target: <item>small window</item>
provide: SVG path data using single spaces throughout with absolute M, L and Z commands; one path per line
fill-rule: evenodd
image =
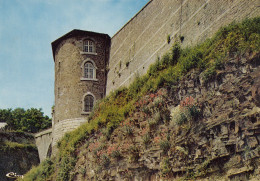
M 83 51 L 86 52 L 94 53 L 95 51 L 94 46 L 94 42 L 90 40 L 85 40 L 83 44 Z
M 86 62 L 84 65 L 84 78 L 94 79 L 95 68 L 91 62 Z
M 87 59 L 83 61 L 81 65 L 82 71 L 82 77 L 80 78 L 82 81 L 89 80 L 94 81 L 98 81 L 96 77 L 97 68 L 94 61 L 88 58 Z
M 87 95 L 86 97 L 85 95 L 84 102 L 84 112 L 91 112 L 93 108 L 94 104 L 94 97 L 91 95 Z

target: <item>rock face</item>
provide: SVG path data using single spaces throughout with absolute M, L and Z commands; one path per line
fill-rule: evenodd
M 35 145 L 34 144 L 34 137 L 31 135 L 23 133 L 13 132 L 0 132 L 0 180 L 3 181 L 11 180 L 6 177 L 6 174 L 10 172 L 14 172 L 18 174 L 18 175 L 22 175 L 24 174 L 29 170 L 30 170 L 33 165 L 35 166 L 39 164 L 39 160 L 38 151 Z
M 145 180 L 149 181 L 166 180 L 173 180 L 180 177 L 189 179 L 204 180 L 260 180 L 259 160 L 260 148 L 259 144 L 260 138 L 260 125 L 259 88 L 260 69 L 259 64 L 260 60 L 259 55 L 248 55 L 244 57 L 231 57 L 225 61 L 223 68 L 216 73 L 211 79 L 206 79 L 197 71 L 190 72 L 177 84 L 165 89 L 161 89 L 157 93 L 148 95 L 136 103 L 136 112 L 110 135 L 110 139 L 106 142 L 106 137 L 102 131 L 93 135 L 78 151 L 79 157 L 76 166 L 74 180 Z

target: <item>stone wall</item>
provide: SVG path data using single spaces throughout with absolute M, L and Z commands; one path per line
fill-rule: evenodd
M 54 123 L 55 124 L 63 120 L 76 118 L 83 117 L 87 117 L 83 110 L 84 95 L 89 92 L 95 97 L 95 100 L 99 100 L 105 95 L 106 79 L 106 66 L 108 59 L 108 52 L 110 41 L 109 37 L 107 35 L 96 33 L 78 30 L 74 30 L 70 32 L 52 43 L 53 47 L 53 52 L 55 63 L 55 100 Z M 83 76 L 83 65 L 86 60 L 90 60 L 94 62 L 96 67 L 96 80 L 82 80 Z M 92 39 L 96 46 L 96 52 L 87 54 L 88 53 L 83 53 L 83 41 L 86 39 Z
M 138 13 L 120 30 L 112 37 L 108 77 L 106 94 L 108 94 L 121 86 L 126 86 L 130 84 L 137 75 L 141 75 L 147 72 L 149 65 L 155 61 L 157 57 L 161 55 L 170 49 L 175 41 L 179 41 L 181 36 L 184 38 L 182 45 L 185 47 L 196 44 L 213 35 L 220 27 L 228 24 L 234 21 L 239 21 L 247 17 L 254 17 L 260 15 L 259 0 L 200 0 L 152 0 Z M 170 43 L 167 42 L 167 36 L 170 36 Z
M 66 134 L 64 133 L 66 133 L 74 130 L 84 123 L 88 121 L 87 120 L 86 118 L 76 118 L 74 119 L 70 119 L 64 120 L 55 124 L 53 127 L 53 132 L 52 137 L 53 135 L 52 146 L 52 153 L 54 156 L 57 150 L 56 149 L 57 142 Z
M 137 103 L 135 109 L 129 117 L 117 128 L 111 133 L 109 141 L 101 132 L 96 132 L 89 136 L 85 143 L 83 142 L 81 147 L 77 149 L 78 159 L 74 170 L 75 176 L 74 180 L 137 180 L 150 181 L 173 180 L 220 181 L 233 180 L 259 180 L 260 176 L 260 110 L 258 106 L 260 102 L 259 96 L 260 82 L 260 53 L 254 55 L 240 56 L 231 56 L 225 60 L 223 67 L 212 80 L 205 81 L 201 72 L 197 70 L 192 70 L 183 77 L 172 88 L 167 90 L 163 88 L 154 93 L 142 97 Z M 165 108 L 170 110 L 172 118 L 167 121 L 167 112 Z M 186 102 L 190 107 L 180 106 L 181 102 Z M 181 115 L 187 116 L 185 121 Z M 132 130 L 130 134 L 126 127 Z M 158 114 L 160 119 L 155 120 Z
M 40 157 L 40 162 L 41 162 L 47 158 L 49 155 L 50 157 L 51 152 L 52 134 L 52 128 L 45 130 L 40 132 L 36 134 L 35 135 L 35 142 L 38 149 L 39 159 Z

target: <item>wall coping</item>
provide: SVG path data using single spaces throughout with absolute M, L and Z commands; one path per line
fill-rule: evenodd
M 35 134 L 34 137 L 37 138 L 35 137 L 40 137 L 44 135 L 52 133 L 52 128 L 48 128 L 50 129 L 44 130 Z
M 144 7 L 135 14 L 123 27 L 122 25 L 122 28 L 117 31 L 112 37 L 111 39 L 112 39 L 121 31 L 134 19 L 149 5 L 153 0 L 149 0 L 151 1 L 147 2 L 146 6 L 145 4 Z

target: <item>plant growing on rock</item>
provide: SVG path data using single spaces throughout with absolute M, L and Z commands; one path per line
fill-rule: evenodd
M 195 102 L 192 96 L 185 98 L 184 100 L 180 102 L 180 105 L 176 107 L 171 110 L 171 114 L 172 120 L 176 121 L 177 125 L 182 125 L 186 123 L 186 122 L 191 120 L 196 121 L 198 118 L 200 113 L 198 107 Z
M 118 160 L 121 158 L 122 158 L 122 156 L 119 150 L 116 150 L 111 153 L 111 157 Z
M 130 146 L 129 151 L 130 152 L 129 161 L 130 163 L 138 161 L 139 157 L 139 151 L 138 147 L 134 146 Z
M 124 128 L 126 136 L 132 136 L 133 134 L 133 128 L 130 126 L 126 125 Z
M 167 140 L 164 140 L 160 141 L 160 147 L 163 151 L 164 154 L 166 154 L 170 148 L 171 146 L 170 142 Z
M 108 156 L 107 155 L 103 155 L 101 161 L 101 165 L 105 168 L 107 168 L 110 164 L 110 160 Z
M 169 175 L 171 172 L 171 167 L 170 163 L 169 158 L 164 158 L 160 164 L 160 167 L 161 175 L 164 177 L 170 176 Z
M 146 149 L 147 147 L 151 141 L 151 138 L 149 133 L 145 134 L 142 138 L 143 142 L 145 146 Z

